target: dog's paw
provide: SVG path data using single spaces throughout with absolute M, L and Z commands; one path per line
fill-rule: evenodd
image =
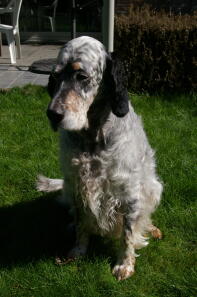
M 163 236 L 161 231 L 160 230 L 160 229 L 155 226 L 152 226 L 152 229 L 150 231 L 153 238 L 158 239 L 162 239 Z
M 134 274 L 134 267 L 131 263 L 130 265 L 128 264 L 123 264 L 121 265 L 115 265 L 112 271 L 112 273 L 116 278 L 118 281 L 126 279 L 130 277 Z
M 70 259 L 57 257 L 55 259 L 55 264 L 59 266 L 60 265 L 64 265 L 68 264 L 74 260 L 75 259 L 71 259 L 70 257 Z

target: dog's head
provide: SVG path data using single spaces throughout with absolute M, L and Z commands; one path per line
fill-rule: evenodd
M 117 69 L 119 68 L 118 62 L 114 64 L 112 57 L 105 51 L 104 46 L 97 40 L 90 37 L 83 36 L 69 41 L 61 50 L 57 59 L 57 63 L 49 78 L 48 91 L 52 99 L 48 107 L 47 114 L 51 122 L 52 126 L 56 131 L 58 127 L 68 130 L 78 130 L 88 127 L 88 111 L 97 96 L 100 85 L 108 84 L 107 89 L 109 93 L 108 96 L 112 111 L 116 116 L 123 117 L 128 111 L 128 96 L 125 88 L 118 77 L 121 76 Z

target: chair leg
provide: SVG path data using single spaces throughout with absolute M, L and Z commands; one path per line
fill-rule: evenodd
M 52 17 L 53 29 L 52 33 L 53 32 L 57 31 L 56 30 L 56 26 L 55 17 Z
M 17 52 L 17 57 L 20 59 L 22 56 L 20 42 L 20 36 L 19 32 L 16 32 L 15 37 Z
M 50 23 L 51 27 L 51 31 L 54 32 L 55 32 L 55 19 L 54 18 L 49 16 L 48 18 L 49 18 Z
M 6 34 L 7 39 L 9 48 L 10 56 L 11 60 L 11 64 L 16 64 L 16 53 L 15 44 L 14 35 L 12 31 L 7 31 Z
M 2 56 L 2 36 L 0 31 L 0 56 Z

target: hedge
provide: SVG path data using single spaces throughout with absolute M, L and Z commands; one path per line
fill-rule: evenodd
M 128 16 L 124 16 L 116 17 L 115 26 L 115 50 L 120 57 L 124 62 L 128 77 L 128 86 L 131 91 L 138 92 L 182 92 L 186 93 L 191 92 L 195 92 L 197 88 L 196 80 L 197 74 L 197 61 L 195 58 L 195 54 L 197 43 L 197 19 L 195 15 L 191 16 L 187 15 L 183 16 L 168 15 L 163 12 L 157 12 L 153 11 L 147 6 L 140 9 L 132 7 Z

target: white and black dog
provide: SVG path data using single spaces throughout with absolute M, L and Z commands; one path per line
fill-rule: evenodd
M 146 233 L 151 232 L 154 237 L 161 238 L 161 233 L 159 229 L 152 225 L 150 217 L 159 203 L 162 191 L 162 186 L 155 172 L 155 166 L 154 153 L 149 144 L 140 119 L 135 113 L 129 101 L 121 64 L 107 53 L 103 45 L 98 40 L 84 36 L 69 41 L 61 50 L 57 59 L 57 64 L 49 78 L 48 90 L 52 100 L 48 107 L 47 114 L 53 128 L 60 131 L 61 155 L 61 162 L 65 180 L 51 179 L 40 176 L 37 186 L 38 190 L 48 192 L 63 189 L 63 198 L 73 212 L 76 221 L 77 245 L 69 252 L 69 257 L 84 255 L 87 249 L 89 236 L 94 233 L 104 235 L 118 235 L 121 239 L 121 248 L 117 262 L 112 272 L 118 280 L 126 279 L 133 274 L 136 254 L 134 249 L 140 249 L 148 244 Z

